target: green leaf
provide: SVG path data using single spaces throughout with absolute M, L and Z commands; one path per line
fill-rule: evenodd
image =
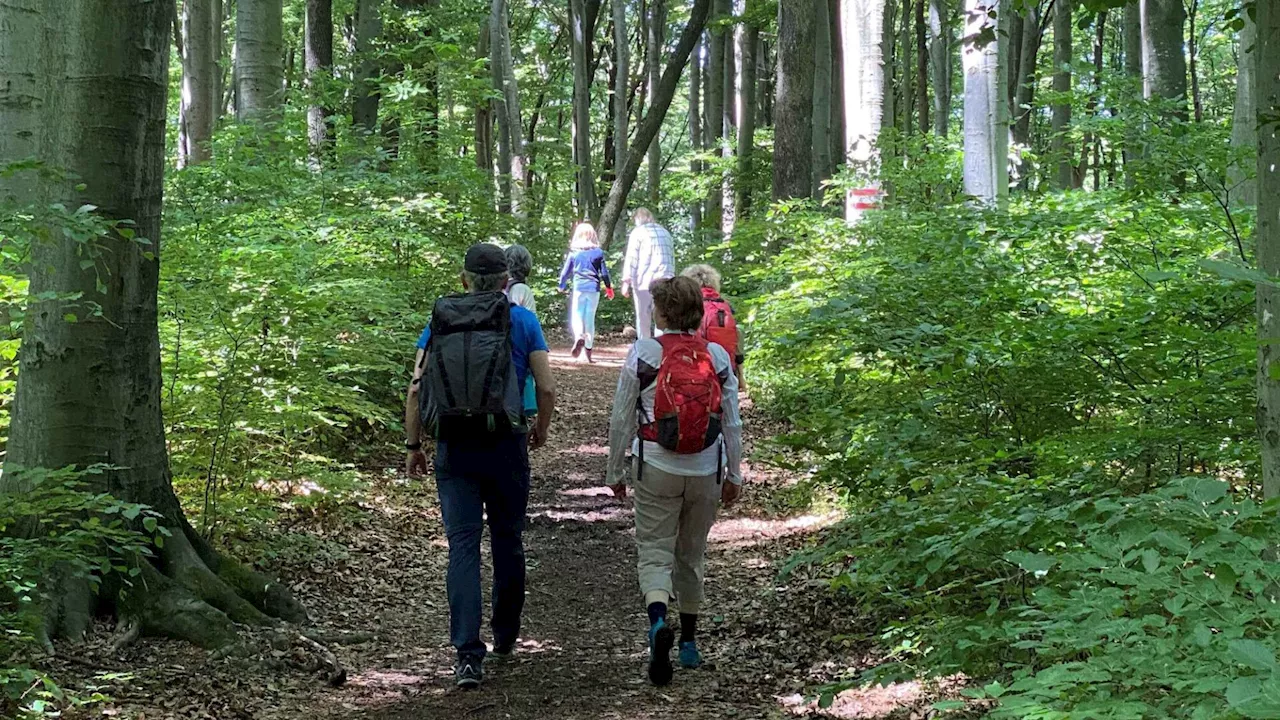
M 1204 259 L 1199 262 L 1201 268 L 1224 279 L 1241 282 L 1275 284 L 1275 282 L 1265 274 L 1256 269 L 1239 265 L 1235 263 L 1208 259 Z
M 1147 573 L 1154 573 L 1159 568 L 1161 561 L 1160 554 L 1156 550 L 1148 548 L 1143 550 L 1141 554 L 1142 564 Z
M 964 701 L 958 700 L 946 700 L 933 703 L 931 707 L 934 710 L 944 712 L 964 709 L 967 705 Z
M 64 322 L 71 323 L 76 323 L 78 319 L 76 315 L 72 313 L 65 313 L 63 317 Z
M 158 525 L 158 520 L 154 517 L 148 516 L 143 519 L 143 525 L 146 530 L 153 533 L 156 529 Z
M 121 514 L 126 520 L 134 520 L 140 515 L 142 507 L 135 505 L 125 507 L 125 508 Z
M 1260 695 L 1261 691 L 1261 681 L 1252 677 L 1236 678 L 1229 684 L 1226 691 L 1226 698 L 1229 705 L 1234 708 L 1244 704 Z
M 1056 559 L 1048 555 L 1018 551 L 1007 552 L 1004 558 L 1027 572 L 1035 574 L 1045 574 L 1057 563 Z
M 1277 666 L 1276 657 L 1272 650 L 1259 641 L 1246 639 L 1231 641 L 1228 646 L 1228 653 L 1232 660 L 1238 663 L 1257 670 L 1275 670 Z

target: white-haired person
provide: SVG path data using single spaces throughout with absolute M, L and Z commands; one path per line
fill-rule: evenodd
M 594 346 L 596 314 L 602 289 L 608 299 L 613 299 L 613 290 L 604 252 L 600 247 L 596 231 L 588 221 L 577 224 L 573 234 L 570 249 L 560 276 L 559 286 L 562 291 L 572 289 L 570 305 L 570 324 L 574 339 L 572 354 L 576 359 L 585 350 L 587 362 L 593 362 L 592 354 Z
M 734 373 L 738 380 L 739 389 L 745 389 L 742 368 L 745 357 L 742 351 L 740 334 L 733 311 L 729 303 L 720 295 L 721 285 L 721 273 L 708 264 L 695 264 L 684 269 L 680 275 L 693 279 L 700 285 L 703 300 L 704 314 L 699 334 L 709 342 L 717 343 L 728 352 L 733 364 Z
M 637 340 L 654 337 L 653 301 L 650 289 L 654 282 L 675 276 L 675 269 L 672 238 L 668 230 L 657 222 L 652 212 L 646 208 L 642 207 L 634 210 L 631 217 L 635 227 L 629 234 L 623 269 L 621 290 L 624 297 L 633 297 L 635 306 Z

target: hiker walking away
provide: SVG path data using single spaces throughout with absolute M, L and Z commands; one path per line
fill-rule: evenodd
M 585 348 L 587 362 L 593 362 L 592 352 L 594 347 L 595 321 L 602 287 L 608 299 L 615 297 L 604 253 L 599 244 L 596 231 L 590 223 L 583 222 L 576 225 L 571 242 L 570 251 L 561 272 L 559 283 L 560 291 L 567 291 L 572 282 L 572 291 L 570 305 L 570 324 L 574 339 L 572 355 L 576 359 Z
M 636 316 L 635 326 L 638 340 L 654 337 L 653 304 L 650 287 L 655 281 L 673 277 L 675 273 L 672 237 L 666 228 L 657 223 L 651 211 L 646 208 L 638 208 L 631 214 L 635 226 L 629 235 L 623 270 L 622 293 L 624 297 L 633 296 Z
M 527 279 L 532 270 L 533 260 L 529 251 L 521 244 L 509 246 L 504 252 L 509 276 L 506 292 L 511 303 L 522 307 L 537 315 L 536 300 L 531 288 L 527 283 Z M 531 418 L 537 416 L 536 383 L 531 373 L 524 381 L 523 390 L 523 406 L 526 417 Z
M 680 610 L 679 661 L 684 668 L 697 668 L 703 661 L 696 642 L 696 627 L 702 603 L 707 539 L 720 503 L 733 504 L 741 492 L 742 429 L 731 359 L 725 349 L 698 336 L 703 317 L 702 293 L 697 283 L 686 276 L 657 281 L 652 287 L 656 323 L 663 335 L 636 341 L 630 350 L 619 379 L 611 417 L 607 482 L 617 497 L 625 498 L 629 481 L 635 492 L 635 523 L 639 582 L 649 620 L 649 677 L 655 685 L 667 684 L 673 675 L 670 653 L 676 637 L 667 623 L 668 605 L 674 595 Z M 626 449 L 633 449 L 632 476 L 626 476 Z
M 696 264 L 684 269 L 680 274 L 698 282 L 701 288 L 704 310 L 703 320 L 699 332 L 701 337 L 724 348 L 732 359 L 734 371 L 740 390 L 745 390 L 742 367 L 745 357 L 742 351 L 740 334 L 732 308 L 720 295 L 721 283 L 721 275 L 714 267 L 704 264 Z
M 434 471 L 449 548 L 447 579 L 451 644 L 457 649 L 456 682 L 459 687 L 476 688 L 482 680 L 486 646 L 480 638 L 482 607 L 480 540 L 487 513 L 493 565 L 492 621 L 494 656 L 509 656 L 515 649 L 525 597 L 525 559 L 522 541 L 530 482 L 528 451 L 545 443 L 554 409 L 555 388 L 544 337 L 536 316 L 524 308 L 510 303 L 503 291 L 509 278 L 503 250 L 492 244 L 474 244 L 466 253 L 462 278 L 465 294 L 442 297 L 436 302 L 429 325 L 422 333 L 405 409 L 407 472 L 412 476 L 424 474 L 427 460 L 422 448 L 423 434 L 436 439 Z M 521 386 L 530 373 L 536 379 L 538 415 L 530 427 L 521 408 Z

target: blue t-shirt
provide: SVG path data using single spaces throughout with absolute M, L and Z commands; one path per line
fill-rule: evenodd
M 566 290 L 571 279 L 575 291 L 599 292 L 602 284 L 607 287 L 611 287 L 611 281 L 604 252 L 599 246 L 573 252 L 568 256 L 562 270 L 559 287 Z
M 534 352 L 549 351 L 539 322 L 535 314 L 521 306 L 513 305 L 510 308 L 512 349 L 512 359 L 519 385 L 523 388 L 529 375 L 529 356 Z M 430 326 L 428 325 L 421 334 L 417 344 L 418 349 L 426 349 L 430 336 Z

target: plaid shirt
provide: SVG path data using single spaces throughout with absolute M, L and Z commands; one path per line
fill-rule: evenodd
M 675 265 L 672 246 L 672 238 L 667 229 L 656 223 L 650 223 L 634 228 L 629 235 L 623 270 L 623 281 L 638 289 L 647 290 L 653 281 L 661 279 L 675 277 Z

